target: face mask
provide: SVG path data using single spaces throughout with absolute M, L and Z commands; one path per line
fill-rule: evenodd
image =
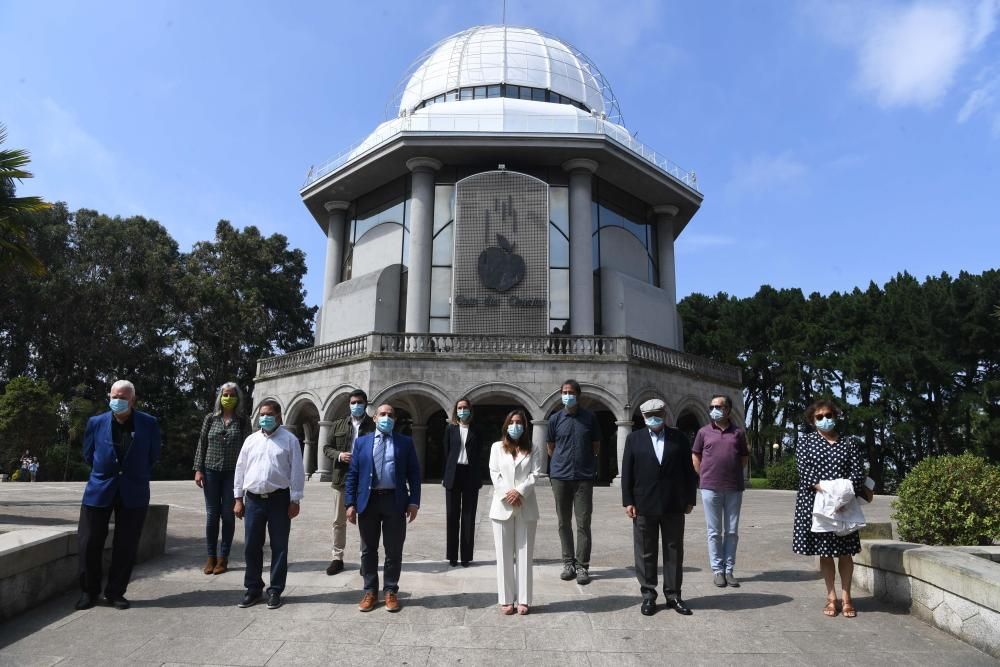
M 467 421 L 471 416 L 471 410 L 467 409 L 458 409 L 457 412 L 457 416 L 461 422 Z
M 232 409 L 236 407 L 238 403 L 238 397 L 234 396 L 222 396 L 220 400 L 221 406 L 226 409 Z
M 644 421 L 647 426 L 652 429 L 656 429 L 662 426 L 664 422 L 663 418 L 657 417 L 646 417 Z
M 366 407 L 364 403 L 354 403 L 350 405 L 350 414 L 355 418 L 360 418 L 365 412 L 365 407 Z
M 836 424 L 835 420 L 831 418 L 825 418 L 816 421 L 816 427 L 821 431 L 825 432 L 829 432 L 833 430 Z
M 575 406 L 577 402 L 577 398 L 575 394 L 562 394 L 561 398 L 562 402 L 565 407 L 571 407 Z
M 386 434 L 391 433 L 394 425 L 394 418 L 389 416 L 383 416 L 378 418 L 377 423 L 377 427 L 379 431 Z
M 259 418 L 259 424 L 262 429 L 269 432 L 273 431 L 276 427 L 276 418 L 272 415 L 261 415 Z
M 109 402 L 109 406 L 113 413 L 120 414 L 129 411 L 129 402 L 127 399 L 113 398 Z
M 710 419 L 713 421 L 720 421 L 723 417 L 723 411 L 718 408 L 713 408 L 709 413 Z
M 515 423 L 508 425 L 507 432 L 509 437 L 515 440 L 517 440 L 523 435 L 524 431 L 523 425 Z

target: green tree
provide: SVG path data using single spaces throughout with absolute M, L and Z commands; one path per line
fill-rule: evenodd
M 47 382 L 26 377 L 16 377 L 6 384 L 4 393 L 0 395 L 0 460 L 4 470 L 9 472 L 16 468 L 21 456 L 25 450 L 40 458 L 56 439 L 58 431 L 60 396 L 53 394 Z
M 16 196 L 15 181 L 33 177 L 26 168 L 30 161 L 30 154 L 24 149 L 0 149 L 0 272 L 8 274 L 13 267 L 20 267 L 36 274 L 43 274 L 46 266 L 30 249 L 24 214 L 42 210 L 50 206 L 39 197 L 34 196 L 20 197 Z M 6 141 L 7 135 L 6 127 L 0 123 L 0 146 Z

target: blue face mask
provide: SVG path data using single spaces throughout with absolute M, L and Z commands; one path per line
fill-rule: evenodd
M 355 418 L 360 418 L 365 412 L 365 407 L 366 407 L 364 403 L 351 403 L 350 406 L 350 414 Z
M 271 415 L 260 415 L 258 422 L 261 428 L 265 431 L 270 432 L 275 429 L 277 424 L 275 416 Z
M 113 398 L 109 402 L 109 406 L 113 413 L 120 414 L 129 411 L 129 402 L 127 399 Z
M 524 425 L 513 423 L 509 425 L 508 424 L 507 433 L 509 437 L 514 440 L 518 440 L 522 436 L 524 432 Z
M 562 394 L 561 398 L 562 402 L 565 407 L 571 407 L 575 406 L 577 402 L 577 398 L 575 394 Z
M 378 430 L 384 433 L 388 434 L 392 432 L 395 421 L 393 417 L 387 416 L 383 416 L 378 418 L 377 422 L 377 426 Z
M 821 431 L 826 432 L 830 432 L 835 428 L 836 422 L 833 418 L 825 418 L 816 421 L 816 427 Z
M 647 426 L 652 429 L 656 429 L 662 426 L 664 422 L 663 418 L 652 416 L 650 417 L 646 417 L 644 421 Z
M 709 412 L 710 419 L 713 421 L 720 421 L 723 417 L 723 410 L 716 408 Z
M 460 421 L 467 421 L 471 416 L 471 410 L 463 408 L 457 410 L 457 416 Z

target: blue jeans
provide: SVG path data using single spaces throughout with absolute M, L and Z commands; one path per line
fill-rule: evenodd
M 271 556 L 270 585 L 267 592 L 276 592 L 280 594 L 284 591 L 287 573 L 288 559 L 288 544 L 291 520 L 288 516 L 290 497 L 288 489 L 269 494 L 265 499 L 247 492 L 245 503 L 245 568 L 244 586 L 248 591 L 262 592 L 265 586 L 262 579 L 263 557 L 265 530 L 270 540 Z
M 223 558 L 228 558 L 233 540 L 235 530 L 234 501 L 233 492 L 235 471 L 224 472 L 222 471 L 206 470 L 203 485 L 207 518 L 206 523 L 206 532 L 207 554 L 212 557 L 219 555 Z M 221 553 L 217 549 L 220 519 L 222 528 Z
M 706 522 L 708 549 L 711 568 L 713 573 L 733 572 L 738 542 L 738 527 L 743 491 L 714 491 L 702 488 L 701 493 Z

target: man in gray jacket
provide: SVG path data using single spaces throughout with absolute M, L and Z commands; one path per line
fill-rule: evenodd
M 367 413 L 367 396 L 363 390 L 357 389 L 350 394 L 349 401 L 350 414 L 333 422 L 329 443 L 324 443 L 323 452 L 333 463 L 332 482 L 334 501 L 334 514 L 332 528 L 333 545 L 332 552 L 332 559 L 326 570 L 327 575 L 335 575 L 343 570 L 343 555 L 346 542 L 346 511 L 344 497 L 346 474 L 350 464 L 353 444 L 358 437 L 375 431 L 375 422 Z

